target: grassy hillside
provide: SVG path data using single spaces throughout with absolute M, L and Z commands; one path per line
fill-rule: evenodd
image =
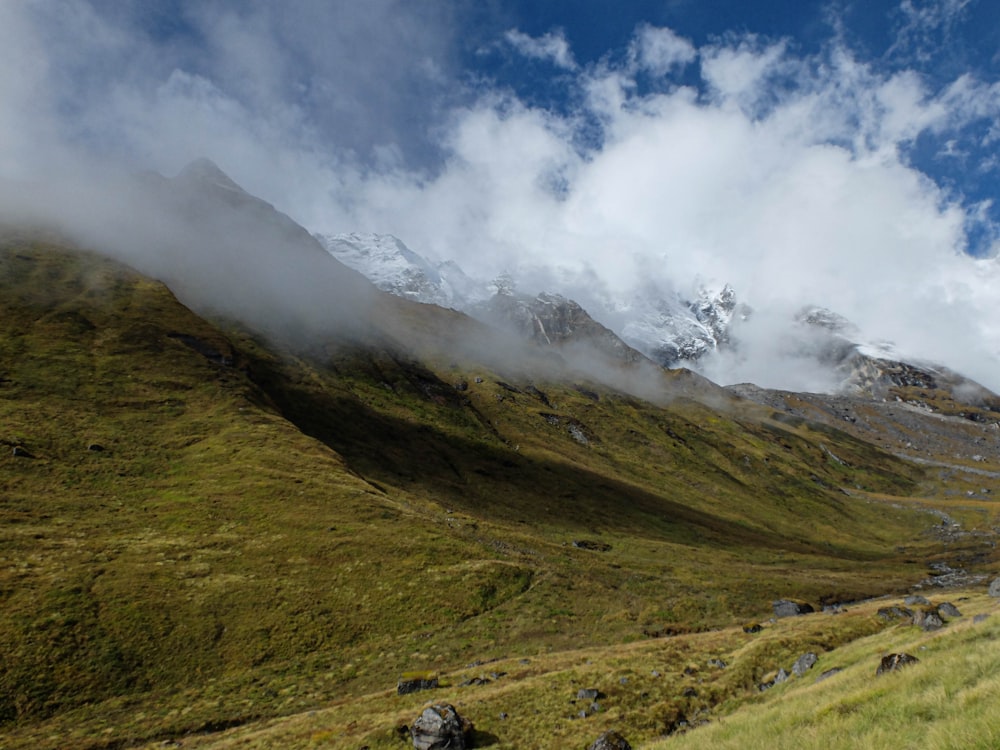
M 605 729 L 618 728 L 636 749 L 665 750 L 692 748 L 894 748 L 898 747 L 995 748 L 1000 729 L 991 707 L 1000 696 L 995 641 L 1000 634 L 998 606 L 981 592 L 951 592 L 964 615 L 931 634 L 911 625 L 885 621 L 876 614 L 879 608 L 903 603 L 895 598 L 850 606 L 846 612 L 780 620 L 751 635 L 733 627 L 712 632 L 610 647 L 597 647 L 500 661 L 440 674 L 441 688 L 399 697 L 392 690 L 337 699 L 317 710 L 233 730 L 183 738 L 185 747 L 212 750 L 235 748 L 369 748 L 373 750 L 401 750 L 409 745 L 404 730 L 429 702 L 449 702 L 476 725 L 477 748 L 585 748 Z M 874 678 L 882 656 L 900 652 L 916 655 L 920 662 L 905 670 Z M 818 655 L 815 665 L 801 676 L 793 675 L 791 665 L 807 651 Z M 790 673 L 788 680 L 763 692 L 760 682 L 772 679 L 780 667 Z M 600 690 L 598 701 L 578 698 L 581 688 Z M 482 684 L 462 685 L 473 676 L 487 680 Z
M 681 373 L 664 373 L 660 406 L 573 374 L 529 367 L 535 355 L 509 362 L 450 351 L 446 330 L 477 325 L 456 313 L 387 301 L 384 323 L 365 342 L 286 352 L 234 326 L 209 323 L 178 303 L 166 287 L 94 255 L 7 231 L 0 252 L 0 729 L 4 747 L 120 747 L 297 712 L 393 687 L 401 671 L 430 669 L 450 674 L 475 661 L 571 658 L 585 648 L 612 655 L 668 647 L 667 634 L 696 633 L 709 650 L 735 647 L 743 632 L 710 630 L 769 616 L 770 600 L 788 595 L 820 604 L 904 590 L 927 575 L 930 561 L 993 563 L 986 537 L 927 534 L 940 521 L 908 498 L 933 477 L 857 438 L 727 397 Z M 990 528 L 994 511 L 956 509 L 955 517 Z M 660 715 L 653 709 L 634 718 L 649 736 Z M 517 706 L 542 700 L 518 689 Z

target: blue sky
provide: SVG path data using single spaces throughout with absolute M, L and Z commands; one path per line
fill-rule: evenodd
M 209 156 L 242 185 L 315 231 L 389 231 L 432 260 L 455 260 L 478 276 L 515 270 L 527 291 L 556 290 L 575 297 L 611 326 L 618 320 L 620 301 L 640 290 L 692 292 L 703 286 L 731 282 L 741 300 L 778 318 L 805 304 L 825 305 L 850 318 L 871 336 L 931 359 L 954 362 L 985 381 L 1000 371 L 1000 273 L 996 256 L 1000 234 L 1000 6 L 993 0 L 775 0 L 541 1 L 505 0 L 39 0 L 0 5 L 0 178 L 86 180 L 109 168 L 154 169 L 170 176 L 194 158 Z M 763 362 L 743 362 L 738 377 L 776 383 Z M 760 341 L 776 338 L 760 313 Z

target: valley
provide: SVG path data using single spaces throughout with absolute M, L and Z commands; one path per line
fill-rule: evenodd
M 918 386 L 879 382 L 886 395 L 829 396 L 718 386 L 689 370 L 663 368 L 610 343 L 608 330 L 586 324 L 567 340 L 528 341 L 455 311 L 384 294 L 330 258 L 301 231 L 203 166 L 209 182 L 188 174 L 175 189 L 201 191 L 199 201 L 166 200 L 164 210 L 200 243 L 184 250 L 193 267 L 156 275 L 161 257 L 69 237 L 65 231 L 4 224 L 0 244 L 0 739 L 8 748 L 245 747 L 406 747 L 405 726 L 428 700 L 450 700 L 476 724 L 482 747 L 583 747 L 612 725 L 638 746 L 671 735 L 665 746 L 691 738 L 797 689 L 802 680 L 761 693 L 760 684 L 809 648 L 850 669 L 850 690 L 862 689 L 862 657 L 924 636 L 918 627 L 879 618 L 877 599 L 924 591 L 935 600 L 954 600 L 967 614 L 941 631 L 941 642 L 977 648 L 997 627 L 993 617 L 973 631 L 971 616 L 995 611 L 984 587 L 996 573 L 1000 456 L 995 397 L 944 377 Z M 238 317 L 252 300 L 231 295 L 221 270 L 205 284 L 215 242 L 249 258 L 235 288 L 254 290 L 253 260 L 277 251 L 288 264 L 301 255 L 314 308 L 298 314 L 295 299 L 283 299 L 247 320 Z M 819 613 L 772 623 L 772 601 L 808 601 Z M 402 674 L 438 675 L 439 689 L 395 696 Z M 573 696 L 592 687 L 604 695 L 595 711 Z M 240 225 L 239 243 L 222 229 Z M 176 187 L 156 183 L 160 199 Z

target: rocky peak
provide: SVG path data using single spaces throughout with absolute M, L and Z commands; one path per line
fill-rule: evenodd
M 471 299 L 486 297 L 486 293 L 453 262 L 435 264 L 411 249 L 396 237 L 390 234 L 364 233 L 343 233 L 339 234 L 316 234 L 315 238 L 330 254 L 349 267 L 363 274 L 383 291 L 415 301 L 447 307 L 463 308 Z
M 514 294 L 511 290 L 506 289 L 486 301 L 471 308 L 472 314 L 484 320 L 544 346 L 561 347 L 576 344 L 588 345 L 617 361 L 632 362 L 642 358 L 641 354 L 630 347 L 613 332 L 593 319 L 581 305 L 558 294 L 542 293 L 534 297 Z
M 630 320 L 623 326 L 622 335 L 625 340 L 661 364 L 668 367 L 695 363 L 703 357 L 731 343 L 730 329 L 734 319 L 747 318 L 751 313 L 750 308 L 739 303 L 734 289 L 728 283 L 718 292 L 704 288 L 693 301 L 677 294 L 648 298 L 637 298 L 632 302 Z

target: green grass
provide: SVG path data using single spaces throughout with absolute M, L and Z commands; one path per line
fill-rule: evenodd
M 774 418 L 770 412 L 705 391 L 713 407 L 680 395 L 656 405 L 568 373 L 543 377 L 484 358 L 455 357 L 435 334 L 443 323 L 476 328 L 456 313 L 391 302 L 392 318 L 363 346 L 333 346 L 307 353 L 282 351 L 235 326 L 210 323 L 180 305 L 166 287 L 98 257 L 54 244 L 16 236 L 0 249 L 0 742 L 5 747 L 116 747 L 286 715 L 391 689 L 402 672 L 428 670 L 458 676 L 466 663 L 494 659 L 525 672 L 525 681 L 498 682 L 460 695 L 483 695 L 484 716 L 569 706 L 549 681 L 598 678 L 573 660 L 585 657 L 640 677 L 646 662 L 676 648 L 674 639 L 651 639 L 645 632 L 689 633 L 697 653 L 730 653 L 755 641 L 728 626 L 769 616 L 770 600 L 788 595 L 818 604 L 904 590 L 926 574 L 929 559 L 976 557 L 987 567 L 996 561 L 985 537 L 944 544 L 925 532 L 936 519 L 910 510 L 933 477 L 871 446 L 825 427 Z M 657 682 L 648 706 L 621 719 L 651 738 L 677 696 Z M 712 684 L 713 705 L 742 690 L 758 675 L 733 669 Z M 664 392 L 702 388 L 681 373 L 663 373 Z M 575 742 L 594 728 L 565 720 L 558 736 Z M 372 748 L 394 725 L 380 721 L 370 729 Z M 413 708 L 389 695 L 382 716 Z M 577 548 L 580 539 L 608 545 L 607 552 Z M 509 727 L 488 720 L 484 729 L 499 736 Z M 823 635 L 830 644 L 857 634 Z M 35 458 L 13 457 L 17 445 Z
M 1000 697 L 1000 655 L 996 648 L 1000 625 L 995 603 L 981 596 L 959 604 L 966 617 L 930 635 L 912 626 L 898 626 L 836 650 L 817 664 L 813 671 L 838 667 L 844 670 L 820 683 L 810 679 L 793 680 L 766 693 L 763 698 L 688 734 L 650 745 L 649 750 L 680 750 L 698 747 L 741 748 L 799 747 L 806 748 L 887 748 L 910 747 L 958 748 L 994 748 L 1000 744 L 1000 722 L 994 709 Z M 904 652 L 917 656 L 920 662 L 896 673 L 873 677 L 882 654 Z M 985 622 L 973 624 L 971 614 L 983 611 L 993 613 Z

